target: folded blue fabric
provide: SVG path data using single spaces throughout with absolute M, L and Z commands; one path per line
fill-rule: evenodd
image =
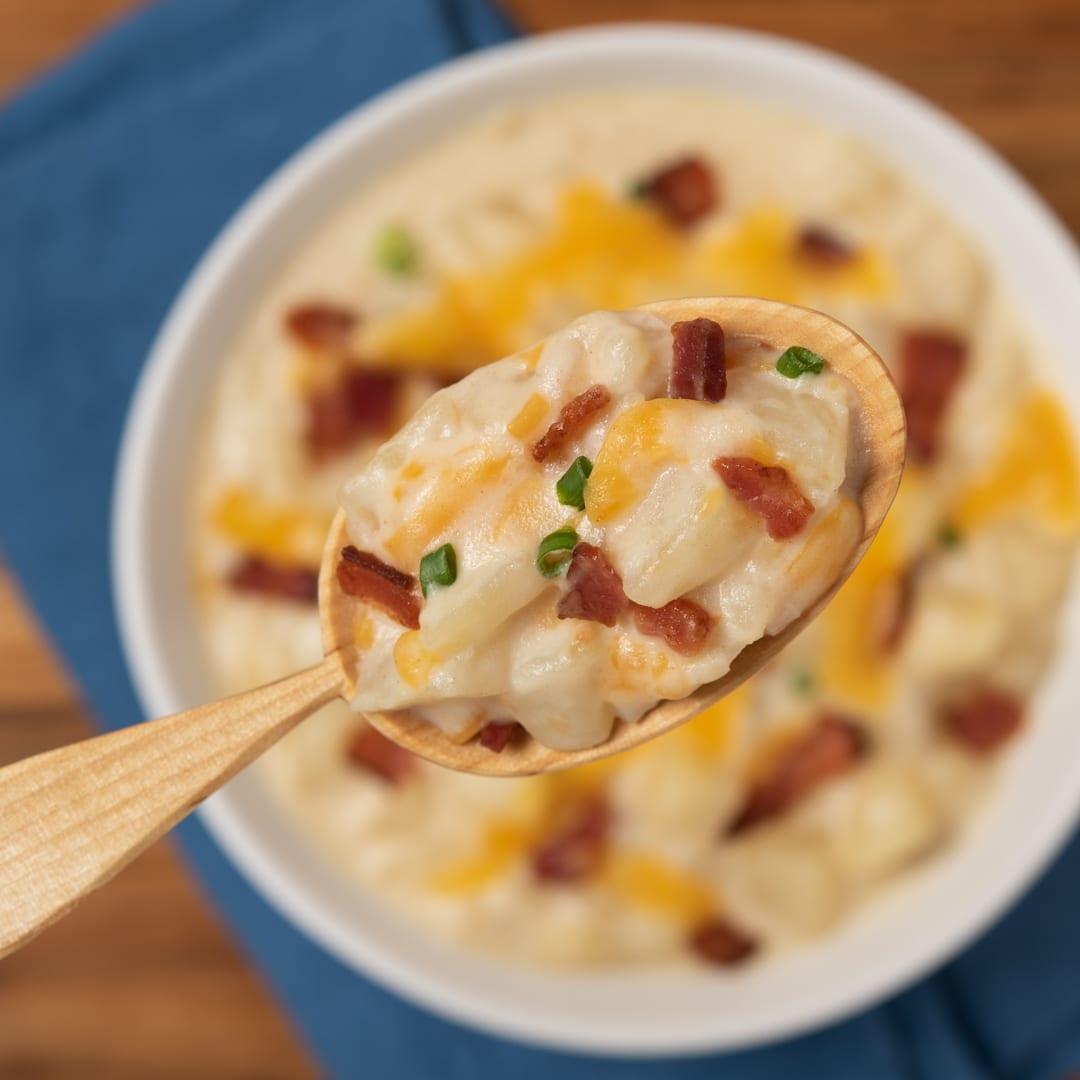
M 0 116 L 0 536 L 4 553 L 105 726 L 122 726 L 142 718 L 120 655 L 108 583 L 107 529 L 113 469 L 124 412 L 153 335 L 185 277 L 227 218 L 260 181 L 313 134 L 375 92 L 461 52 L 508 37 L 507 24 L 482 0 L 188 0 L 160 5 L 123 24 L 10 104 Z M 1075 844 L 1023 905 L 949 968 L 883 1007 L 822 1032 L 758 1051 L 674 1062 L 633 1062 L 578 1058 L 511 1045 L 449 1025 L 395 999 L 339 965 L 272 912 L 232 869 L 197 822 L 179 829 L 180 845 L 206 891 L 277 992 L 326 1070 L 334 1076 L 468 1078 L 484 1075 L 529 1077 L 730 1077 L 736 1080 L 783 1076 L 972 1078 L 1005 1075 L 1049 1080 L 1080 1064 L 1080 850 Z

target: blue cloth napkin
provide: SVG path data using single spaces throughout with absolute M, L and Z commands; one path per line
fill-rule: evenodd
M 120 654 L 108 583 L 107 530 L 113 469 L 124 412 L 151 341 L 171 301 L 206 246 L 251 190 L 308 138 L 373 93 L 445 59 L 511 35 L 509 26 L 482 0 L 187 0 L 162 4 L 124 23 L 9 104 L 0 115 L 0 545 L 104 726 L 121 726 L 142 718 Z M 996 1076 L 1051 1080 L 1080 1065 L 1080 849 L 1075 843 L 1023 904 L 950 967 L 893 1001 L 838 1026 L 770 1048 L 718 1057 L 668 1062 L 607 1061 L 533 1050 L 457 1028 L 401 1002 L 342 967 L 283 921 L 241 879 L 196 821 L 179 829 L 180 846 L 208 895 L 275 990 L 319 1061 L 332 1076 L 475 1078 L 479 1076 L 653 1078 L 729 1077 L 733 1080 L 813 1075 L 843 1078 L 982 1078 Z

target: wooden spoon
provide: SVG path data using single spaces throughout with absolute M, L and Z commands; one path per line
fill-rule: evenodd
M 0 769 L 0 957 L 20 946 L 112 876 L 219 787 L 310 714 L 337 697 L 352 697 L 359 671 L 352 633 L 356 602 L 337 587 L 336 564 L 346 538 L 344 513 L 337 513 L 324 551 L 318 594 L 326 657 L 319 665 L 269 685 L 220 701 L 51 751 Z M 577 765 L 636 746 L 683 723 L 737 687 L 794 638 L 823 607 L 858 563 L 880 526 L 897 490 L 904 462 L 906 425 L 898 394 L 880 358 L 856 333 L 818 311 L 752 298 L 715 298 L 661 302 L 644 308 L 672 321 L 706 316 L 722 324 L 729 333 L 756 336 L 775 345 L 802 344 L 819 353 L 852 383 L 861 401 L 867 470 L 860 498 L 865 532 L 839 577 L 806 612 L 778 634 L 753 643 L 738 655 L 726 675 L 682 700 L 662 702 L 636 723 L 617 723 L 610 739 L 595 747 L 573 752 L 556 751 L 529 739 L 516 740 L 497 755 L 474 742 L 456 744 L 429 723 L 402 714 L 376 713 L 367 717 L 380 732 L 420 756 L 449 768 L 495 776 L 520 776 Z

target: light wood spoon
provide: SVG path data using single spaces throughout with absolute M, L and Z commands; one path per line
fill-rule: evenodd
M 340 550 L 347 542 L 343 512 L 337 513 L 324 551 L 318 592 L 326 658 L 316 666 L 272 684 L 178 714 L 140 724 L 27 759 L 0 769 L 0 956 L 18 948 L 112 876 L 219 787 L 310 714 L 337 697 L 351 698 L 359 672 L 352 634 L 356 601 L 340 591 L 335 572 Z M 816 351 L 852 383 L 861 402 L 866 470 L 860 499 L 865 533 L 837 579 L 807 611 L 778 634 L 753 643 L 738 655 L 727 675 L 681 700 L 661 703 L 636 723 L 618 723 L 608 741 L 586 750 L 567 752 L 552 750 L 531 739 L 516 740 L 498 755 L 473 742 L 456 744 L 430 724 L 404 714 L 374 713 L 367 718 L 384 735 L 424 758 L 450 768 L 495 776 L 520 776 L 576 765 L 634 747 L 684 722 L 737 687 L 793 639 L 822 608 L 858 563 L 882 522 L 897 490 L 904 462 L 905 424 L 901 401 L 881 359 L 856 333 L 817 311 L 753 298 L 715 298 L 661 302 L 644 308 L 672 321 L 704 316 L 719 322 L 728 333 L 754 336 L 778 346 L 801 344 Z

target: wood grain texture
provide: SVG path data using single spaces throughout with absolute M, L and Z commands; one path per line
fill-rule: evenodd
M 205 1075 L 234 1080 L 250 1077 L 287 1078 L 314 1076 L 314 1070 L 288 1026 L 191 883 L 168 842 L 156 843 L 115 881 L 26 948 L 0 962 L 0 1077 L 148 1078 Z M 63 746 L 93 734 L 81 703 L 7 575 L 0 572 L 0 765 Z
M 833 318 L 808 308 L 750 297 L 668 300 L 641 308 L 673 323 L 705 316 L 723 325 L 726 334 L 758 338 L 780 347 L 796 343 L 814 350 L 851 383 L 860 402 L 865 474 L 859 497 L 864 533 L 833 582 L 804 613 L 775 635 L 759 639 L 742 650 L 724 676 L 680 700 L 662 702 L 633 724 L 617 721 L 608 740 L 585 750 L 559 751 L 529 738 L 516 739 L 498 755 L 473 740 L 455 743 L 430 723 L 405 713 L 374 713 L 368 718 L 383 734 L 418 755 L 447 768 L 493 776 L 526 776 L 580 765 L 630 749 L 674 729 L 736 689 L 797 636 L 820 611 L 858 564 L 880 527 L 898 489 L 904 462 L 906 428 L 903 407 L 886 365 L 860 336 Z M 347 537 L 344 512 L 339 510 L 334 520 L 323 557 L 324 570 L 320 585 L 324 649 L 347 657 L 353 649 L 352 628 L 355 623 L 355 602 L 337 587 L 335 575 L 325 572 L 335 564 L 338 551 L 350 541 L 366 548 L 362 537 Z M 345 663 L 346 697 L 354 692 L 355 659 Z
M 68 918 L 20 952 L 0 963 L 0 1074 L 6 1077 L 154 1078 L 194 1076 L 283 1078 L 315 1074 L 281 1017 L 196 892 L 166 842 L 159 842 Z M 878 69 L 938 103 L 998 149 L 1044 196 L 1076 234 L 1080 232 L 1080 5 L 1076 0 L 825 0 L 812 4 L 799 0 L 503 0 L 522 27 L 541 31 L 595 22 L 657 18 L 719 23 L 779 33 L 829 48 Z M 0 571 L 0 764 L 64 744 L 92 732 L 77 695 Z M 117 16 L 138 6 L 135 0 L 0 0 L 0 98 Z
M 20 947 L 113 876 L 212 793 L 306 717 L 340 695 L 342 683 L 339 659 L 332 655 L 318 665 L 274 683 L 174 715 L 138 724 L 12 763 L 0 770 L 0 957 Z

